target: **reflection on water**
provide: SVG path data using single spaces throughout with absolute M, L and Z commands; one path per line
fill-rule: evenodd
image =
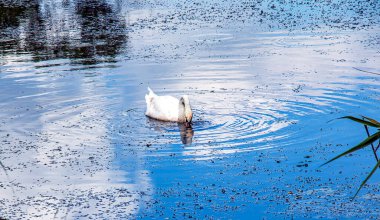
M 180 133 L 181 140 L 184 145 L 191 145 L 194 134 L 194 131 L 192 127 L 190 126 L 186 126 L 182 123 L 179 123 L 178 125 Z
M 60 66 L 69 64 L 70 69 L 87 68 L 81 66 L 109 62 L 116 62 L 116 56 L 125 50 L 128 39 L 125 22 L 115 9 L 113 5 L 105 1 L 79 1 L 47 1 L 29 2 L 25 5 L 0 7 L 0 23 L 1 91 L 1 126 L 0 131 L 4 146 L 0 160 L 3 168 L 1 174 L 6 187 L 1 187 L 1 203 L 8 207 L 13 214 L 7 211 L 0 211 L 0 217 L 13 218 L 25 218 L 74 219 L 100 215 L 112 219 L 129 217 L 136 214 L 150 196 L 150 178 L 144 174 L 144 168 L 116 171 L 110 170 L 110 161 L 114 153 L 111 144 L 103 137 L 107 132 L 107 116 L 104 111 L 108 102 L 99 88 L 107 86 L 105 81 L 95 83 L 88 77 L 73 80 L 56 78 L 49 73 L 62 74 Z M 115 206 L 121 207 L 122 213 L 110 211 Z M 128 160 L 141 164 L 134 156 Z M 99 208 L 99 203 L 105 204 L 104 208 Z
M 52 1 L 42 1 L 33 7 L 0 7 L 0 26 L 3 42 L 0 50 L 2 54 L 25 53 L 31 53 L 34 61 L 46 60 L 64 58 L 70 58 L 74 63 L 81 64 L 94 64 L 100 62 L 115 62 L 115 57 L 125 48 L 128 37 L 126 31 L 126 25 L 123 19 L 108 2 L 101 0 L 77 0 L 60 2 Z
M 355 171 L 349 163 L 327 171 L 313 169 L 336 153 L 337 148 L 357 143 L 355 133 L 358 128 L 345 124 L 326 124 L 329 120 L 340 116 L 361 114 L 377 118 L 380 89 L 378 76 L 356 70 L 363 69 L 379 72 L 378 61 L 379 17 L 378 2 L 365 1 L 349 2 L 335 1 L 279 4 L 271 1 L 248 2 L 184 1 L 166 2 L 148 1 L 76 0 L 58 1 L 43 0 L 32 2 L 31 6 L 0 7 L 0 142 L 0 217 L 15 218 L 60 218 L 64 219 L 91 218 L 119 219 L 145 217 L 166 218 L 247 218 L 253 216 L 276 218 L 330 217 L 337 218 L 367 218 L 377 211 L 361 212 L 360 207 L 374 206 L 375 199 L 369 194 L 348 205 L 344 200 L 364 174 L 360 170 L 371 156 L 359 155 Z M 160 93 L 176 96 L 189 94 L 194 110 L 193 126 L 189 128 L 177 123 L 156 121 L 146 117 L 144 96 L 148 86 Z

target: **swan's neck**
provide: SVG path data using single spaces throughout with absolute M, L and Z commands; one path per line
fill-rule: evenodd
M 185 106 L 180 103 L 182 102 L 179 102 L 179 106 L 178 111 L 179 109 L 178 116 L 178 122 L 184 122 L 186 121 L 185 114 Z

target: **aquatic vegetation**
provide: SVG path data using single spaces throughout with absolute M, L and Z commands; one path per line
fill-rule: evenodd
M 354 199 L 357 195 L 361 189 L 374 173 L 380 165 L 380 162 L 377 155 L 377 150 L 379 149 L 380 145 L 380 122 L 377 121 L 371 118 L 363 116 L 362 119 L 351 116 L 346 116 L 339 119 L 348 119 L 364 125 L 366 132 L 368 136 L 367 138 L 355 146 L 348 150 L 331 159 L 322 165 L 322 166 L 335 160 L 341 157 L 354 152 L 370 145 L 371 145 L 372 149 L 373 152 L 377 162 L 376 164 L 361 184 L 359 188 L 355 194 L 353 198 Z M 369 131 L 368 127 L 372 127 L 378 130 L 377 131 L 377 132 L 371 135 Z M 378 140 L 379 140 L 377 146 L 373 144 Z

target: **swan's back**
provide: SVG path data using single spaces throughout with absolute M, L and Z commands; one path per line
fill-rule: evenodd
M 170 96 L 159 96 L 154 93 L 149 87 L 148 90 L 149 92 L 145 97 L 147 107 L 146 112 L 145 114 L 150 117 L 153 118 L 165 121 L 178 121 L 179 105 L 179 101 L 177 98 Z

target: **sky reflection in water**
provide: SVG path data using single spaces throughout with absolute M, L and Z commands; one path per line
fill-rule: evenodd
M 2 186 L 0 190 L 1 217 L 60 218 L 98 217 L 113 218 L 193 216 L 199 218 L 265 216 L 270 218 L 326 216 L 354 218 L 371 216 L 376 210 L 360 212 L 365 207 L 372 206 L 378 199 L 368 191 L 356 202 L 348 204 L 346 200 L 360 182 L 371 156 L 367 151 L 355 156 L 358 161 L 354 170 L 348 160 L 330 166 L 337 170 L 315 169 L 318 165 L 338 152 L 337 145 L 351 146 L 363 137 L 354 135 L 358 129 L 347 122 L 326 123 L 332 119 L 345 115 L 366 115 L 376 118 L 379 108 L 379 76 L 359 71 L 354 68 L 379 72 L 379 11 L 378 2 L 350 2 L 294 3 L 282 5 L 275 2 L 243 3 L 210 1 L 193 4 L 184 1 L 153 3 L 146 2 L 79 0 L 75 1 L 36 1 L 29 7 L 0 8 L 1 39 L 0 50 L 0 135 L 3 146 L 0 152 Z M 144 96 L 148 85 L 159 94 L 181 95 L 189 93 L 194 111 L 193 128 L 186 130 L 176 123 L 164 123 L 146 118 Z

